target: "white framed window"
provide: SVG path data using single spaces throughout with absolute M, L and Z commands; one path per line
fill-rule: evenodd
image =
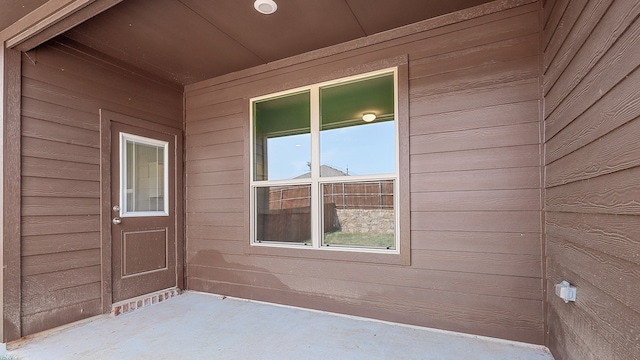
M 251 246 L 304 247 L 312 249 L 392 253 L 399 254 L 399 198 L 398 73 L 396 67 L 250 99 L 251 127 L 251 183 Z
M 168 178 L 169 174 L 168 163 L 168 142 L 120 132 L 120 217 L 139 217 L 168 216 L 169 200 Z

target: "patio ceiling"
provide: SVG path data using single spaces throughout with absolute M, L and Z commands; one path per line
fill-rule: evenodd
M 70 30 L 64 35 L 74 41 L 178 84 L 188 84 L 317 49 L 370 35 L 451 12 L 485 3 L 491 0 L 403 0 L 399 1 L 379 0 L 276 0 L 279 10 L 273 15 L 262 15 L 253 9 L 253 0 L 124 0 L 119 4 Z M 0 30 L 30 10 L 42 4 L 44 0 L 29 0 L 17 2 L 2 0 L 11 4 L 3 6 L 0 22 Z

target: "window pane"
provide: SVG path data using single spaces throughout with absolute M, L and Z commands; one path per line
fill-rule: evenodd
M 396 148 L 395 143 L 394 83 L 393 73 L 368 79 L 320 88 L 321 123 L 320 128 L 320 165 L 325 171 L 321 171 L 322 177 L 333 176 L 385 174 L 395 173 Z M 371 121 L 363 121 L 363 114 L 375 114 L 376 118 Z
M 125 149 L 126 153 L 124 157 L 126 163 L 124 166 L 126 174 L 124 188 L 126 195 L 125 213 L 138 212 L 161 211 L 165 211 L 165 202 L 164 198 L 165 192 L 165 168 L 164 164 L 165 152 L 165 148 L 161 146 L 152 145 L 127 139 Z
M 276 186 L 256 188 L 255 198 L 256 202 L 256 241 L 260 242 L 265 241 L 311 244 L 311 185 L 295 185 L 293 186 Z
M 342 182 L 322 184 L 323 218 L 323 246 L 362 246 L 395 249 L 395 243 L 394 180 L 381 180 L 380 181 Z
M 310 98 L 309 91 L 300 93 L 262 101 L 254 103 L 254 136 L 253 140 L 254 162 L 254 181 L 292 179 L 310 171 L 311 148 L 310 123 Z

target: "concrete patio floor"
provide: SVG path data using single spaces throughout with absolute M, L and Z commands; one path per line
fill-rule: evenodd
M 187 292 L 178 297 L 116 317 L 105 315 L 9 344 L 9 354 L 25 359 L 233 359 L 428 359 L 470 359 L 549 360 L 553 358 L 544 347 L 364 319 L 235 299 L 194 292 Z

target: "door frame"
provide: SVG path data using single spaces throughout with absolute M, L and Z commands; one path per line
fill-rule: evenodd
M 176 198 L 172 209 L 175 213 L 176 287 L 184 290 L 184 250 L 185 246 L 184 235 L 184 200 L 183 159 L 183 134 L 181 129 L 175 128 L 107 110 L 100 108 L 100 132 L 101 144 L 100 148 L 101 188 L 100 200 L 101 204 L 101 231 L 101 290 L 102 312 L 107 313 L 111 312 L 113 301 L 112 266 L 112 238 L 111 227 L 112 215 L 111 196 L 112 192 L 111 175 L 111 154 L 112 148 L 111 123 L 115 122 L 167 134 L 175 137 L 175 162 L 176 166 L 174 184 Z

